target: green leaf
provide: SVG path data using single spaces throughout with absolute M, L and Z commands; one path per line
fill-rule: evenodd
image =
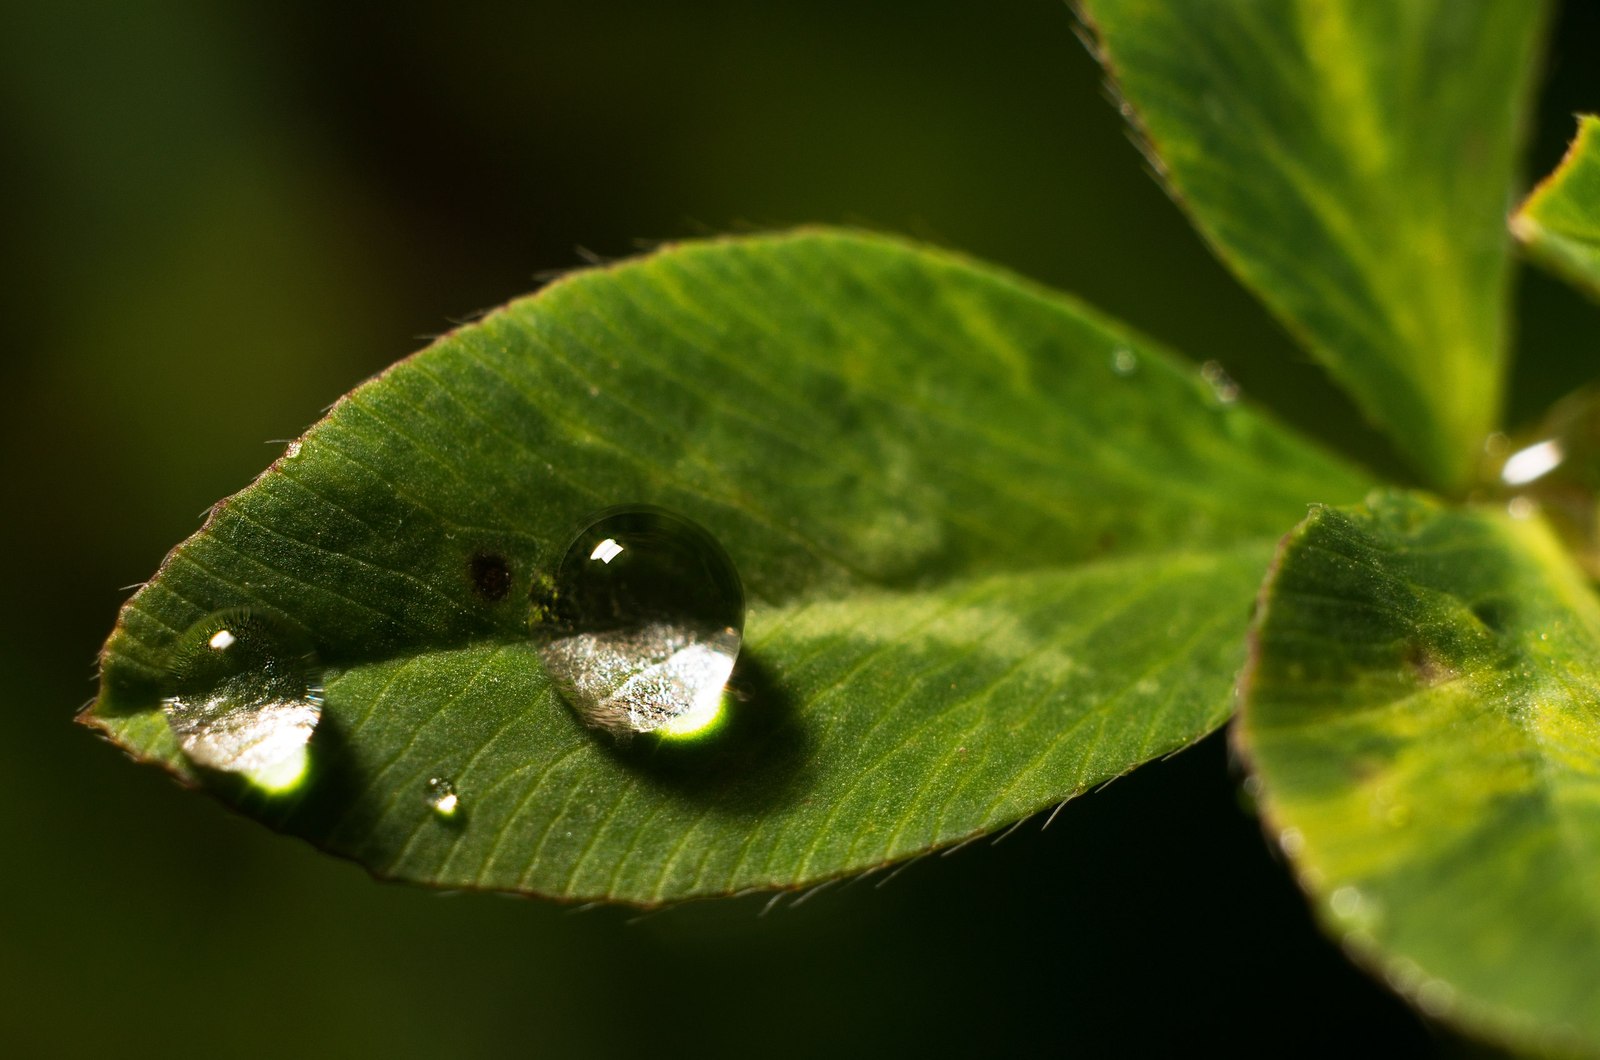
M 1505 224 L 1522 116 L 1530 97 L 1544 4 L 1479 0 L 1355 3 L 1318 0 L 1226 0 L 1178 4 L 1155 0 L 1083 0 L 1099 38 L 1101 56 L 1153 150 L 1151 160 L 1217 253 L 1327 367 L 1434 487 L 1458 489 L 1468 482 L 1480 444 L 1498 418 L 1505 362 L 1509 268 Z
M 1579 131 L 1561 165 L 1539 185 L 1513 217 L 1510 227 L 1534 260 L 1583 289 L 1593 297 L 1600 298 L 1600 118 L 1588 114 L 1579 118 Z
M 682 246 L 630 264 L 577 274 L 447 337 L 350 394 L 253 485 L 221 505 L 126 608 L 104 651 L 102 695 L 87 718 L 131 751 L 195 780 L 161 714 L 165 664 L 181 630 L 221 607 L 267 607 L 305 627 L 330 672 L 304 789 L 274 800 L 213 784 L 252 813 L 393 878 L 641 903 L 823 881 L 987 832 L 1193 741 L 1226 719 L 1255 587 L 1277 537 L 1314 500 L 1359 497 L 1367 480 L 1209 386 L 1195 370 L 1068 300 L 952 256 L 870 236 L 816 231 Z M 531 606 L 586 512 L 630 501 L 660 504 L 709 527 L 739 566 L 751 604 L 731 716 L 721 733 L 688 744 L 641 737 L 623 746 L 584 728 L 553 691 L 528 630 Z M 509 562 L 510 592 L 482 599 L 469 572 L 479 554 Z M 443 823 L 423 803 L 432 776 L 454 780 L 465 812 Z
M 1600 663 L 1600 600 L 1545 524 L 1492 509 L 1446 509 L 1409 495 L 1390 494 L 1351 510 L 1317 509 L 1285 542 L 1264 593 L 1249 670 L 1242 682 L 1244 704 L 1239 737 L 1260 782 L 1263 811 L 1333 935 L 1426 1011 L 1529 1048 L 1600 1047 Z

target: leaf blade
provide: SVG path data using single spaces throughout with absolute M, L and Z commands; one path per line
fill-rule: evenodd
M 1600 602 L 1545 525 L 1486 510 L 1447 510 L 1413 497 L 1388 495 L 1354 510 L 1319 510 L 1289 537 L 1266 589 L 1244 689 L 1239 740 L 1262 784 L 1262 806 L 1331 932 L 1424 1010 L 1518 1044 L 1543 1049 L 1599 1045 L 1600 909 L 1593 897 L 1600 870 L 1600 713 L 1592 678 L 1600 662 Z
M 1535 261 L 1588 293 L 1591 297 L 1600 298 L 1600 116 L 1579 115 L 1579 130 L 1562 162 L 1529 196 L 1511 220 L 1512 231 Z
M 128 605 L 105 651 L 103 694 L 89 718 L 137 754 L 189 775 L 158 715 L 162 658 L 179 630 L 214 608 L 267 606 L 306 625 L 330 669 L 319 736 L 329 766 L 297 802 L 246 807 L 279 827 L 403 879 L 647 903 L 758 886 L 793 886 L 867 868 L 1000 825 L 1201 736 L 1226 718 L 1243 625 L 1270 543 L 1310 496 L 1348 496 L 1367 488 L 1365 478 L 1244 407 L 1219 403 L 1198 373 L 1077 305 L 958 259 L 878 238 L 826 231 L 688 246 L 570 279 L 450 336 L 353 392 L 253 486 L 223 504 Z M 620 749 L 582 729 L 551 690 L 527 633 L 528 604 L 582 513 L 627 500 L 665 504 L 712 528 L 740 566 L 752 604 L 742 665 L 750 699 L 744 730 L 703 749 Z M 419 785 L 433 769 L 454 773 L 466 823 L 442 830 L 422 809 Z M 1049 747 L 1054 726 L 1120 694 L 1142 705 L 1075 739 Z M 485 549 L 507 558 L 513 589 L 500 602 L 474 597 L 470 559 Z M 1142 689 L 1119 693 L 1114 671 L 1143 659 L 1156 664 Z M 1081 667 L 1063 655 L 1076 636 L 1095 646 Z M 1181 614 L 1204 628 L 1156 638 Z M 742 844 L 764 844 L 766 862 L 738 857 Z
M 1544 14 L 1542 6 L 1486 2 L 1383 5 L 1233 2 L 1174 6 L 1138 0 L 1082 0 L 1104 63 L 1154 152 L 1153 163 L 1216 253 L 1353 396 L 1433 486 L 1454 490 L 1469 481 L 1475 451 L 1499 415 L 1505 363 L 1509 266 L 1503 222 Z

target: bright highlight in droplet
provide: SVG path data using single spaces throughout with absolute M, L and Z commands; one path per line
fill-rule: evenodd
M 689 709 L 660 727 L 659 731 L 668 736 L 681 738 L 698 735 L 714 727 L 723 715 L 725 703 L 724 687 L 732 669 L 734 659 L 708 651 L 702 680 L 693 696 Z
M 623 546 L 611 538 L 607 538 L 596 546 L 590 554 L 590 560 L 596 559 L 608 564 L 618 555 L 624 551 Z
M 1565 458 L 1565 452 L 1560 442 L 1554 439 L 1548 439 L 1517 451 L 1506 460 L 1501 472 L 1502 481 L 1507 485 L 1515 486 L 1524 485 L 1542 477 L 1560 465 Z
M 212 650 L 224 651 L 235 643 L 236 638 L 229 629 L 220 629 L 209 639 L 208 645 Z
M 282 794 L 294 789 L 304 780 L 309 771 L 310 758 L 308 748 L 302 743 L 288 751 L 283 757 L 244 774 L 249 783 L 268 794 Z

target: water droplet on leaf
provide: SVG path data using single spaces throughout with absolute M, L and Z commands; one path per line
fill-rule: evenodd
M 1136 372 L 1138 365 L 1137 358 L 1133 351 L 1126 347 L 1119 346 L 1112 352 L 1112 368 L 1115 374 L 1121 377 L 1127 377 L 1132 375 Z
M 260 610 L 239 608 L 218 612 L 196 624 L 180 637 L 169 658 L 170 694 L 162 700 L 167 720 L 185 755 L 199 767 L 241 775 L 265 791 L 280 792 L 294 787 L 305 773 L 308 762 L 308 743 L 321 717 L 320 667 L 306 634 L 286 620 Z
M 1553 406 L 1548 416 L 1533 430 L 1504 446 L 1504 459 L 1495 464 L 1496 454 L 1489 454 L 1489 471 L 1499 489 L 1510 494 L 1507 511 L 1514 518 L 1525 519 L 1542 513 L 1572 547 L 1574 554 L 1592 576 L 1600 578 L 1600 387 L 1592 386 L 1573 393 Z
M 453 781 L 445 777 L 432 777 L 425 783 L 425 802 L 439 816 L 445 818 L 454 817 L 460 809 L 460 799 Z
M 1240 395 L 1240 387 L 1228 374 L 1219 362 L 1209 359 L 1201 367 L 1202 378 L 1211 388 L 1215 400 L 1221 405 L 1230 405 L 1236 402 Z
M 653 506 L 611 508 L 594 516 L 569 547 L 555 575 L 553 638 L 541 650 L 542 659 L 562 694 L 586 724 L 623 736 L 653 731 L 668 735 L 687 735 L 707 730 L 720 716 L 724 689 L 743 641 L 744 600 L 741 582 L 730 558 L 709 531 L 679 515 Z
M 1522 486 L 1535 481 L 1559 467 L 1566 456 L 1559 439 L 1550 438 L 1535 443 L 1518 450 L 1507 458 L 1501 470 L 1501 481 L 1508 486 Z

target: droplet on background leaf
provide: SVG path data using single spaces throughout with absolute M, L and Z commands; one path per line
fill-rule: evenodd
M 648 505 L 611 508 L 594 515 L 568 548 L 555 575 L 553 638 L 540 650 L 544 663 L 567 701 L 587 725 L 623 736 L 652 731 L 668 735 L 688 735 L 708 730 L 720 716 L 724 689 L 740 649 L 745 611 L 742 585 L 730 557 L 708 531 L 680 515 Z
M 179 638 L 168 661 L 170 692 L 162 701 L 168 723 L 188 759 L 201 768 L 240 775 L 268 793 L 292 789 L 307 771 L 309 742 L 321 716 L 320 665 L 307 636 L 289 622 L 265 611 L 238 608 L 217 612 L 194 625 Z
M 1500 488 L 1511 491 L 1512 515 L 1530 516 L 1536 508 L 1544 513 L 1572 547 L 1575 555 L 1593 577 L 1600 578 L 1600 387 L 1586 387 L 1562 399 L 1533 431 L 1501 447 L 1505 455 L 1493 474 Z

